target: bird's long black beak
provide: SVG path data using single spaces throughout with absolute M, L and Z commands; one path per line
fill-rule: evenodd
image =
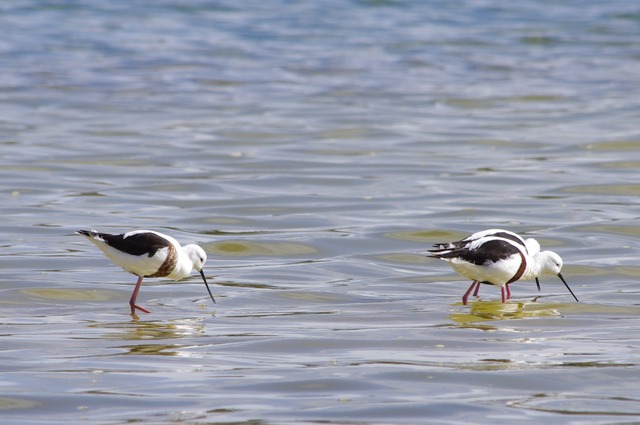
M 566 281 L 564 279 L 560 273 L 558 273 L 558 276 L 562 281 L 569 291 L 576 301 L 576 302 L 580 302 L 579 301 L 568 285 Z
M 538 291 L 541 291 L 541 288 L 540 283 L 538 278 L 536 276 L 535 280 L 537 287 Z
M 201 268 L 200 272 L 200 276 L 201 275 L 206 286 L 208 292 L 214 304 L 216 302 L 211 292 L 205 277 L 203 270 Z M 565 284 L 566 286 L 566 283 Z

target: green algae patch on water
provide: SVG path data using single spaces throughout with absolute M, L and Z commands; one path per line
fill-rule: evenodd
M 111 298 L 105 291 L 86 289 L 69 289 L 47 288 L 31 288 L 20 291 L 25 295 L 51 300 L 78 301 L 105 301 Z

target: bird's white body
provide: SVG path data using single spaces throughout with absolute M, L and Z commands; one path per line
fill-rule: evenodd
M 96 232 L 95 236 L 87 237 L 93 243 L 113 262 L 132 274 L 143 277 L 152 276 L 166 263 L 169 258 L 171 248 L 169 246 L 158 249 L 153 256 L 143 255 L 132 255 L 111 246 Z M 125 239 L 136 234 L 150 233 L 158 235 L 168 241 L 173 247 L 177 255 L 177 259 L 166 275 L 157 277 L 166 277 L 175 280 L 180 280 L 189 276 L 195 267 L 198 272 L 202 269 L 207 258 L 205 251 L 200 246 L 192 244 L 182 247 L 177 240 L 170 236 L 158 232 L 147 230 L 137 230 L 123 234 Z
M 475 264 L 461 257 L 444 258 L 456 272 L 474 281 L 491 283 L 496 286 L 503 286 L 509 282 L 516 274 L 522 265 L 523 257 L 527 258 L 523 247 L 511 241 L 493 237 L 482 237 L 466 245 L 466 249 L 472 251 L 476 250 L 491 240 L 500 240 L 507 244 L 511 245 L 520 253 L 515 253 L 503 259 L 487 259 L 482 265 Z
M 135 308 L 147 312 L 144 308 L 137 306 L 135 302 L 143 277 L 165 277 L 175 280 L 180 280 L 189 276 L 193 270 L 199 271 L 205 283 L 213 301 L 215 301 L 210 291 L 202 270 L 207 258 L 205 251 L 198 245 L 192 244 L 182 247 L 179 242 L 170 236 L 150 230 L 139 230 L 117 235 L 98 232 L 94 230 L 88 231 L 81 230 L 75 233 L 83 235 L 94 244 L 113 262 L 129 272 L 139 277 L 138 281 L 130 302 L 132 315 Z
M 520 251 L 502 259 L 487 259 L 485 263 L 480 265 L 469 262 L 460 257 L 445 258 L 456 272 L 472 280 L 497 286 L 505 286 L 516 275 L 524 263 L 524 270 L 517 280 L 530 280 L 545 274 L 557 275 L 561 271 L 563 263 L 559 255 L 551 251 L 538 251 L 531 255 L 521 246 L 512 241 L 502 239 L 507 243 L 513 246 Z M 500 240 L 500 238 L 486 237 L 474 241 L 468 245 L 468 250 L 474 250 L 492 240 Z
M 473 281 L 472 285 L 462 298 L 465 305 L 470 292 L 475 288 L 477 293 L 480 283 L 488 283 L 502 288 L 502 296 L 503 302 L 510 297 L 509 284 L 521 280 L 537 279 L 541 274 L 554 274 L 560 277 L 565 285 L 573 295 L 570 289 L 560 274 L 563 264 L 561 257 L 552 251 L 540 251 L 540 245 L 536 240 L 531 238 L 525 240 L 515 233 L 499 229 L 490 229 L 469 236 L 459 241 L 439 244 L 434 245 L 431 256 L 447 261 L 455 271 Z
M 539 243 L 536 239 L 532 238 L 528 238 L 523 242 L 525 242 L 525 246 L 528 254 L 532 256 L 536 254 L 541 251 L 541 247 Z

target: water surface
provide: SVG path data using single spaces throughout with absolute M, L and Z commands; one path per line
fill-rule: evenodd
M 348 424 L 499 423 L 630 423 L 639 421 L 638 268 L 640 135 L 637 128 L 640 112 L 640 13 L 631 2 L 440 2 L 395 1 L 249 2 L 201 1 L 122 4 L 90 1 L 28 1 L 0 6 L 0 98 L 1 304 L 0 416 L 5 424 L 235 423 Z M 431 244 L 495 226 L 523 233 L 564 257 L 563 274 L 580 300 L 576 304 L 557 277 L 543 277 L 541 293 L 532 281 L 513 284 L 513 299 L 502 305 L 497 288 L 482 287 L 479 298 L 464 307 L 459 300 L 469 284 L 445 264 L 422 255 Z M 206 271 L 217 301 L 213 306 L 198 275 L 182 282 L 147 278 L 137 301 L 153 312 L 132 319 L 127 302 L 136 279 L 112 264 L 74 231 L 80 227 L 115 232 L 146 228 L 168 233 L 184 243 L 200 243 L 209 254 Z

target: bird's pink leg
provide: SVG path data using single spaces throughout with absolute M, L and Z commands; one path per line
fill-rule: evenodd
M 505 286 L 506 286 L 507 299 L 510 299 L 511 297 L 510 284 L 506 284 Z
M 131 311 L 131 315 L 135 315 L 135 309 L 137 309 L 143 312 L 147 313 L 151 313 L 150 311 L 142 307 L 135 304 L 137 297 L 143 278 L 144 277 L 139 277 L 129 303 L 130 305 Z
M 474 297 L 478 297 L 479 289 L 481 285 L 478 283 L 476 286 L 476 288 L 473 294 Z
M 505 303 L 506 299 L 505 296 L 505 288 L 503 285 L 501 288 L 501 293 L 502 303 Z
M 471 293 L 476 285 L 479 285 L 479 282 L 475 281 L 473 281 L 473 282 L 469 288 L 465 293 L 462 298 L 463 305 L 466 305 L 468 300 L 468 298 Z

